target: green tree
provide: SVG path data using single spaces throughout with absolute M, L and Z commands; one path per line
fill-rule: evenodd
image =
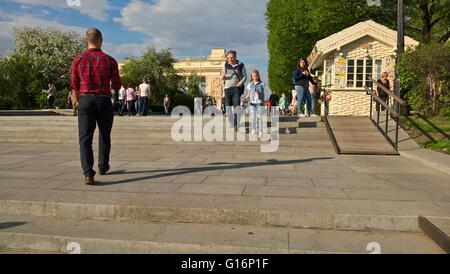
M 446 42 L 450 37 L 450 2 L 447 0 L 406 0 L 406 15 L 405 29 L 407 34 L 416 39 L 421 43 Z
M 272 90 L 288 90 L 292 89 L 291 78 L 291 73 L 300 57 L 306 58 L 310 53 L 316 42 L 357 23 L 371 19 L 392 29 L 397 29 L 397 1 L 389 0 L 381 0 L 381 7 L 367 6 L 367 0 L 270 0 L 267 4 L 266 14 L 268 35 L 269 65 L 268 64 L 269 82 Z M 450 38 L 450 6 L 448 0 L 405 0 L 405 34 L 423 43 L 444 42 Z
M 179 82 L 179 89 L 184 90 L 185 93 L 189 96 L 194 98 L 197 97 L 202 97 L 201 82 L 202 81 L 201 77 L 197 74 L 194 73 L 184 78 Z
M 19 54 L 13 54 L 13 55 L 6 57 L 0 61 L 0 81 L 1 83 L 0 96 L 2 103 L 1 109 L 29 109 L 35 107 L 39 97 L 41 96 L 44 85 L 39 79 L 37 72 L 27 57 Z
M 22 27 L 24 28 L 15 29 L 14 33 L 15 41 L 15 53 L 21 55 L 26 56 L 39 74 L 40 80 L 45 83 L 54 83 L 59 88 L 66 88 L 69 84 L 69 74 L 70 66 L 74 56 L 82 53 L 85 48 L 85 45 L 80 35 L 72 31 L 65 31 L 55 27 L 44 28 L 36 27 Z
M 48 83 L 54 83 L 60 92 L 59 93 L 57 102 L 61 108 L 65 103 L 65 99 L 69 85 L 69 71 L 72 58 L 83 51 L 84 46 L 81 37 L 74 32 L 68 32 L 55 28 L 23 27 L 25 28 L 15 29 L 14 35 L 15 39 L 15 51 L 10 55 L 0 59 L 0 109 L 26 109 L 43 108 L 46 103 L 46 94 L 41 91 L 48 88 Z
M 292 89 L 291 76 L 291 72 L 295 69 L 298 59 L 308 57 L 316 42 L 330 35 L 353 25 L 359 22 L 371 19 L 381 22 L 385 21 L 393 24 L 392 18 L 393 6 L 390 0 L 382 0 L 383 7 L 369 7 L 366 0 L 336 0 L 332 1 L 324 0 L 270 0 L 267 5 L 266 13 L 268 36 L 269 61 L 268 70 L 271 89 L 281 91 Z
M 439 115 L 450 117 L 450 45 L 434 43 L 429 45 L 425 44 L 420 46 L 414 51 L 408 50 L 402 57 L 399 67 L 399 75 L 401 82 L 401 87 L 405 92 L 405 96 L 408 102 L 414 110 L 429 117 Z
M 145 78 L 148 80 L 151 87 L 152 97 L 152 102 L 155 103 L 161 104 L 166 93 L 173 98 L 177 90 L 180 79 L 176 74 L 173 65 L 175 61 L 170 51 L 164 49 L 160 51 L 150 47 L 141 57 L 132 57 L 127 59 L 121 69 L 122 79 L 125 84 L 134 86 L 139 84 Z

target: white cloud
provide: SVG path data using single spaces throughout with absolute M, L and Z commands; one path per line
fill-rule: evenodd
M 229 49 L 236 49 L 242 58 L 265 58 L 267 54 L 265 20 L 264 14 L 265 8 L 265 1 L 257 0 L 247 0 L 243 1 L 237 0 L 218 1 L 204 0 L 156 0 L 154 4 L 142 1 L 133 0 L 121 10 L 121 18 L 115 18 L 114 21 L 120 23 L 128 30 L 145 34 L 156 48 L 171 48 L 177 51 L 198 49 L 198 51 L 215 47 L 223 47 Z
M 264 13 L 266 8 L 266 0 L 213 0 L 157 0 L 150 3 L 145 1 L 133 0 L 121 10 L 121 16 L 113 20 L 121 24 L 129 31 L 141 33 L 146 37 L 142 44 L 159 48 L 171 48 L 176 55 L 180 55 L 180 52 L 205 53 L 211 48 L 217 47 L 237 50 L 239 59 L 245 62 L 248 58 L 251 62 L 260 64 L 247 64 L 247 69 L 249 73 L 256 68 L 260 70 L 262 79 L 267 83 L 267 64 L 268 59 L 266 25 Z M 132 49 L 140 50 L 146 47 L 140 47 L 136 44 Z M 116 50 L 122 49 L 126 51 L 126 47 L 115 46 Z
M 104 51 L 113 56 L 123 56 L 127 57 L 136 56 L 140 56 L 147 49 L 148 45 L 147 43 L 129 43 L 119 44 L 117 45 L 106 42 L 103 46 Z
M 81 0 L 81 4 L 79 7 L 75 6 L 68 5 L 67 0 L 9 0 L 11 1 L 25 5 L 36 6 L 45 6 L 56 9 L 74 9 L 79 10 L 80 13 L 88 16 L 95 20 L 102 21 L 107 21 L 107 13 L 111 8 L 107 0 Z

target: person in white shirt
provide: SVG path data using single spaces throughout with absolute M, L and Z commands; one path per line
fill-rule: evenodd
M 123 85 L 121 87 L 118 94 L 120 104 L 119 113 L 120 116 L 124 116 L 123 115 L 126 105 L 126 100 L 125 102 L 126 94 L 126 90 Z
M 150 95 L 150 87 L 148 84 L 146 79 L 143 79 L 143 83 L 139 86 L 140 94 L 140 115 L 145 116 L 147 116 L 148 110 L 148 103 Z

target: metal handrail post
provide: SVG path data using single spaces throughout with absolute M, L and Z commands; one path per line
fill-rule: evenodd
M 381 107 L 380 105 L 379 108 L 377 110 L 377 125 L 379 126 L 380 115 L 380 111 Z
M 373 98 L 372 94 L 370 94 L 371 98 L 370 96 L 370 119 L 373 120 Z M 373 84 L 371 89 L 372 91 L 373 93 Z
M 388 122 L 389 118 L 389 112 L 386 108 L 386 116 L 385 120 L 386 118 L 385 125 L 385 129 L 386 127 L 385 133 L 385 137 L 388 137 L 388 126 L 389 120 Z
M 399 128 L 400 118 L 400 114 L 397 118 L 396 125 L 396 137 L 395 142 L 396 150 L 398 150 L 399 136 Z M 401 103 L 397 102 L 397 109 L 400 110 L 400 104 Z

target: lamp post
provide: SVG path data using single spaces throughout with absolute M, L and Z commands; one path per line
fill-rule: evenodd
M 398 14 L 397 21 L 398 19 L 397 44 L 397 59 L 399 59 L 404 52 L 404 46 L 405 48 L 404 41 L 404 11 L 403 0 L 398 0 Z
M 397 10 L 398 13 L 397 18 L 397 46 L 396 59 L 395 74 L 394 91 L 396 95 L 400 97 L 401 96 L 400 91 L 400 81 L 398 77 L 398 71 L 400 59 L 404 52 L 405 43 L 404 40 L 404 9 L 403 0 L 397 0 L 397 5 L 398 3 Z M 394 107 L 395 110 L 400 113 L 400 108 L 399 104 L 395 104 Z

